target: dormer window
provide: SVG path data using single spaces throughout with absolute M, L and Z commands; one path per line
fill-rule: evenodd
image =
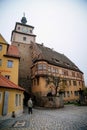
M 57 59 L 55 59 L 55 62 L 57 63 L 61 62 Z

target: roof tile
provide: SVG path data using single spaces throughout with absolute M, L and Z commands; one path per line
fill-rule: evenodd
M 13 45 L 10 45 L 9 47 L 6 55 L 19 57 L 19 52 L 17 47 Z

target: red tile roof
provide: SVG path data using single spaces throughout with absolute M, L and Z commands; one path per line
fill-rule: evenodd
M 10 81 L 11 80 L 6 79 L 5 77 L 0 74 L 0 87 L 9 88 L 16 89 L 24 91 L 24 89 Z
M 9 56 L 20 57 L 19 55 L 19 51 L 17 47 L 13 45 L 9 45 L 9 47 L 6 55 Z

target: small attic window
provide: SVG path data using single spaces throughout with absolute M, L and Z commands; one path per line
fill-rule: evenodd
M 67 66 L 69 66 L 71 64 L 64 62 L 63 63 Z
M 54 60 L 58 63 L 61 62 L 57 59 Z

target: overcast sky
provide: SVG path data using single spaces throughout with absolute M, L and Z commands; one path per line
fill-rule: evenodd
M 72 61 L 77 65 L 84 74 L 86 86 L 87 84 L 87 58 L 86 60 L 87 54 L 87 0 L 0 0 L 0 32 L 8 43 L 11 44 L 10 38 L 11 40 L 11 33 L 15 26 L 16 21 L 17 22 L 20 22 L 24 12 L 27 19 L 27 24 L 31 25 L 35 27 L 34 32 L 35 35 L 37 35 L 36 40 L 37 43 L 44 43 L 45 46 L 52 48 L 56 51 L 64 54 Z

